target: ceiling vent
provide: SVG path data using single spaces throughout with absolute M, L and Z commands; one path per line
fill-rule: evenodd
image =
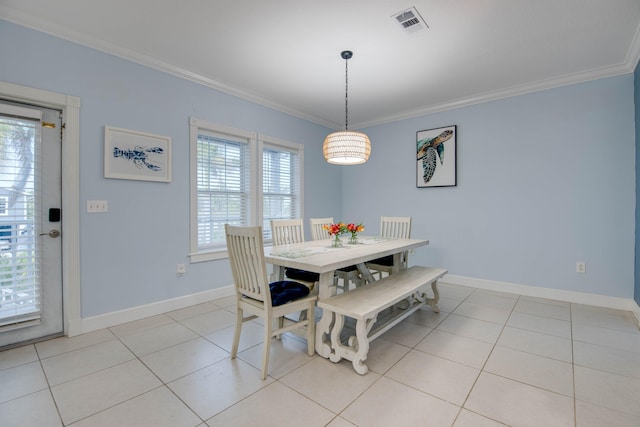
M 405 31 L 413 32 L 421 30 L 429 27 L 428 26 L 420 14 L 414 7 L 409 8 L 392 16 L 401 26 Z

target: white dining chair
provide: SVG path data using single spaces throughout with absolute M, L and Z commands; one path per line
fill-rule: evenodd
M 354 265 L 335 270 L 334 280 L 334 284 L 337 288 L 342 290 L 343 292 L 348 291 L 350 287 L 350 283 L 353 283 L 355 287 L 361 286 L 363 284 L 363 280 L 357 267 Z M 326 218 L 310 218 L 310 225 L 312 232 L 312 236 L 313 240 L 329 240 L 332 238 L 322 226 L 333 224 L 333 217 L 328 217 Z
M 381 216 L 380 236 L 384 238 L 410 238 L 411 232 L 411 217 L 391 217 Z M 378 274 L 381 279 L 384 273 L 391 274 L 393 270 L 394 264 L 392 255 L 384 257 L 366 263 L 367 267 L 371 270 L 372 274 Z M 408 252 L 403 252 L 401 255 L 401 262 L 400 269 L 406 269 L 408 264 Z
M 304 232 L 302 219 L 288 219 L 284 220 L 271 220 L 271 226 L 273 245 L 277 246 L 304 242 Z M 285 268 L 285 277 L 305 284 L 313 290 L 319 280 L 319 273 L 309 272 L 309 271 L 292 268 Z
M 307 349 L 309 356 L 313 356 L 315 351 L 315 330 L 314 309 L 317 297 L 309 294 L 309 288 L 303 284 L 291 281 L 277 281 L 272 283 L 268 282 L 263 242 L 262 227 L 239 227 L 226 224 L 225 229 L 227 248 L 233 277 L 235 284 L 237 308 L 236 323 L 231 354 L 231 358 L 236 358 L 243 323 L 258 317 L 264 319 L 264 345 L 261 376 L 263 380 L 267 377 L 271 340 L 283 333 L 299 328 L 306 328 Z M 285 327 L 283 316 L 298 312 L 307 313 L 304 318 Z M 274 330 L 274 319 L 277 326 Z

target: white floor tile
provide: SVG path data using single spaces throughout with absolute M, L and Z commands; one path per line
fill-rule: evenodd
M 236 315 L 225 309 L 219 309 L 182 320 L 181 323 L 185 326 L 203 336 L 211 334 L 219 330 L 235 325 L 236 319 Z
M 63 420 L 65 424 L 69 424 L 137 396 L 161 385 L 160 381 L 141 363 L 137 359 L 52 387 L 51 390 Z
M 409 347 L 403 346 L 381 338 L 375 340 L 371 343 L 366 362 L 367 367 L 372 371 L 382 375 L 389 370 L 394 365 L 405 355 L 411 350 Z
M 124 362 L 135 358 L 135 355 L 118 340 L 111 340 L 58 355 L 43 360 L 42 365 L 50 385 L 52 386 L 90 374 L 109 367 L 115 366 Z
M 489 358 L 485 367 L 484 371 L 488 372 L 568 396 L 573 398 L 573 369 L 572 364 L 502 347 L 496 347 Z
M 141 331 L 121 338 L 122 342 L 132 351 L 138 356 L 143 356 L 174 345 L 195 339 L 199 336 L 189 329 L 179 323 L 173 323 Z
M 201 418 L 206 420 L 212 417 L 271 383 L 273 380 L 268 377 L 264 382 L 260 378 L 260 371 L 238 359 L 226 359 L 220 362 L 195 372 L 168 384 L 169 388 L 192 410 Z
M 315 359 L 280 379 L 281 382 L 333 412 L 337 414 L 349 405 L 381 376 L 371 370 L 365 375 L 359 375 L 354 371 L 351 363 L 333 363 L 328 360 L 316 357 Z
M 615 329 L 638 334 L 639 332 L 632 313 L 627 311 L 573 304 L 572 307 L 572 321 L 576 324 L 581 324 L 610 329 Z
M 435 329 L 442 331 L 474 339 L 493 344 L 497 341 L 503 326 L 499 324 L 452 314 L 451 314 Z
M 0 352 L 0 371 L 4 369 L 10 368 L 38 360 L 38 355 L 35 349 L 34 345 L 26 345 L 24 346 Z
M 532 331 L 555 336 L 567 339 L 571 339 L 571 322 L 551 318 L 518 312 L 513 312 L 508 321 L 507 320 L 507 325 L 513 327 Z
M 35 345 L 37 351 L 40 358 L 42 359 L 96 344 L 107 341 L 116 339 L 114 335 L 107 329 L 103 329 L 97 331 L 84 334 L 69 338 L 67 337 L 62 337 L 37 343 Z
M 415 323 L 409 322 L 405 320 L 401 322 L 382 335 L 381 338 L 407 347 L 413 347 L 425 337 L 432 329 Z
M 191 427 L 201 423 L 200 419 L 172 393 L 165 387 L 160 387 L 91 416 L 73 424 L 73 427 L 110 427 L 114 426 L 123 427 Z
M 142 332 L 143 331 L 174 323 L 175 322 L 172 318 L 165 314 L 161 314 L 126 323 L 109 328 L 110 331 L 116 336 L 121 338 L 130 335 Z
M 31 394 L 0 404 L 0 425 L 4 427 L 28 427 L 32 426 L 43 427 L 60 427 L 63 425 L 50 392 L 47 388 L 41 391 Z
M 427 306 L 419 309 L 405 319 L 408 322 L 415 323 L 426 327 L 431 329 L 434 328 L 444 320 L 447 316 L 449 312 L 443 309 L 439 302 L 440 309 L 440 313 L 435 313 L 431 308 Z
M 629 332 L 580 324 L 573 324 L 573 340 L 595 344 L 633 352 L 640 353 L 640 333 Z
M 336 417 L 325 427 L 358 427 L 341 417 Z
M 0 371 L 0 403 L 4 402 L 42 390 L 47 389 L 48 387 L 44 373 L 41 367 L 40 362 L 36 361 L 10 368 Z
M 503 331 L 496 345 L 521 351 L 570 363 L 572 362 L 572 349 L 571 340 L 550 335 L 507 326 Z
M 439 398 L 457 405 L 462 405 L 480 372 L 480 370 L 415 350 L 411 350 L 406 356 L 387 372 L 385 376 Z
M 626 427 L 636 427 L 640 426 L 640 416 L 623 413 L 585 402 L 578 400 L 576 402 L 576 425 L 579 427 L 601 427 L 605 426 Z
M 575 378 L 575 395 L 576 399 L 625 413 L 640 416 L 640 406 L 638 405 L 640 394 L 640 380 L 626 377 L 592 369 L 579 366 L 574 366 Z
M 263 343 L 264 339 L 264 326 L 258 324 L 250 321 L 248 322 L 244 322 L 242 326 L 238 351 L 241 352 L 256 345 Z M 235 325 L 217 331 L 206 336 L 207 339 L 230 353 L 232 349 L 233 340 L 235 331 Z
M 502 309 L 512 310 L 516 303 L 519 296 L 516 295 L 498 292 L 483 290 L 476 290 L 464 301 L 473 304 Z
M 574 425 L 574 408 L 573 399 L 565 396 L 495 375 L 483 372 L 480 376 L 464 406 L 471 411 L 511 426 L 534 427 L 565 427 Z
M 207 302 L 205 303 L 199 304 L 181 309 L 172 311 L 166 315 L 177 321 L 180 321 L 192 317 L 220 309 L 221 307 L 211 302 Z
M 438 330 L 434 330 L 414 348 L 415 349 L 479 369 L 483 367 L 494 345 L 488 343 Z
M 142 362 L 165 383 L 170 382 L 184 376 L 229 357 L 228 353 L 203 338 L 199 338 L 194 340 L 179 344 L 141 357 Z
M 571 312 L 569 303 L 565 303 L 564 305 L 555 303 L 550 303 L 545 300 L 519 299 L 513 311 L 539 316 L 552 318 L 565 321 L 571 321 Z
M 287 374 L 312 360 L 318 356 L 309 356 L 307 352 L 307 345 L 306 340 L 302 340 L 298 337 L 291 334 L 284 334 L 281 340 L 273 339 L 271 343 L 268 371 L 268 375 L 274 378 L 279 378 Z M 262 362 L 264 347 L 262 343 L 239 353 L 237 357 L 261 371 L 262 367 Z
M 483 416 L 467 410 L 466 409 L 462 409 L 455 422 L 453 427 L 504 427 L 505 424 L 492 420 Z
M 498 308 L 465 301 L 456 308 L 453 313 L 457 315 L 463 316 L 500 324 L 505 324 L 511 313 L 511 308 Z
M 206 423 L 211 427 L 218 426 L 222 427 L 233 426 L 252 426 L 271 427 L 294 426 L 323 427 L 334 418 L 335 414 L 331 412 L 280 383 L 275 382 L 262 389 L 210 419 Z
M 577 341 L 574 344 L 574 364 L 586 367 L 633 378 L 640 380 L 640 354 L 634 352 L 608 347 Z
M 382 378 L 367 390 L 340 415 L 357 426 L 377 427 L 398 426 L 451 426 L 460 409 L 458 406 L 451 404 L 410 387 L 387 378 Z

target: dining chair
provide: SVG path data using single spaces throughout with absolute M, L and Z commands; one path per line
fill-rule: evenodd
M 344 292 L 349 290 L 351 282 L 356 287 L 361 286 L 363 281 L 357 266 L 353 265 L 335 271 L 334 280 L 334 285 Z M 333 224 L 333 217 L 329 217 L 325 218 L 310 218 L 310 224 L 313 240 L 328 240 L 332 238 L 322 226 Z
M 304 232 L 302 219 L 288 219 L 284 220 L 271 220 L 271 226 L 273 245 L 277 246 L 304 242 Z M 286 267 L 285 270 L 285 277 L 297 281 L 302 282 L 308 286 L 312 291 L 319 280 L 319 273 L 316 273 L 298 269 Z
M 381 216 L 380 236 L 384 238 L 410 238 L 411 230 L 411 217 L 391 217 Z M 392 273 L 394 264 L 393 255 L 389 255 L 381 258 L 376 259 L 366 263 L 367 267 L 372 271 L 372 274 L 378 274 L 380 279 L 382 277 L 382 273 L 386 271 L 387 275 Z M 408 264 L 408 252 L 403 252 L 401 255 L 401 262 L 400 269 L 406 269 Z
M 307 348 L 309 356 L 313 356 L 315 351 L 315 330 L 314 309 L 317 297 L 309 294 L 309 288 L 303 284 L 291 281 L 277 281 L 272 283 L 268 282 L 261 226 L 249 227 L 240 227 L 225 224 L 226 241 L 233 278 L 235 283 L 237 307 L 236 323 L 231 355 L 234 359 L 237 355 L 242 326 L 244 322 L 260 317 L 264 320 L 264 345 L 261 378 L 266 379 L 268 368 L 271 339 L 279 336 L 283 333 L 299 328 L 306 328 Z M 284 315 L 305 311 L 306 318 L 284 327 Z M 277 326 L 274 330 L 274 319 Z

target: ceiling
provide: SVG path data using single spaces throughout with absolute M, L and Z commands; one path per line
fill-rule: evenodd
M 1 18 L 131 60 L 332 128 L 345 127 L 345 64 L 339 53 L 347 48 L 355 53 L 349 61 L 349 127 L 354 129 L 572 83 L 633 72 L 640 55 L 640 0 L 375 0 L 326 0 L 310 2 L 295 0 L 93 0 L 0 0 Z M 414 6 L 429 28 L 406 31 L 393 16 Z

